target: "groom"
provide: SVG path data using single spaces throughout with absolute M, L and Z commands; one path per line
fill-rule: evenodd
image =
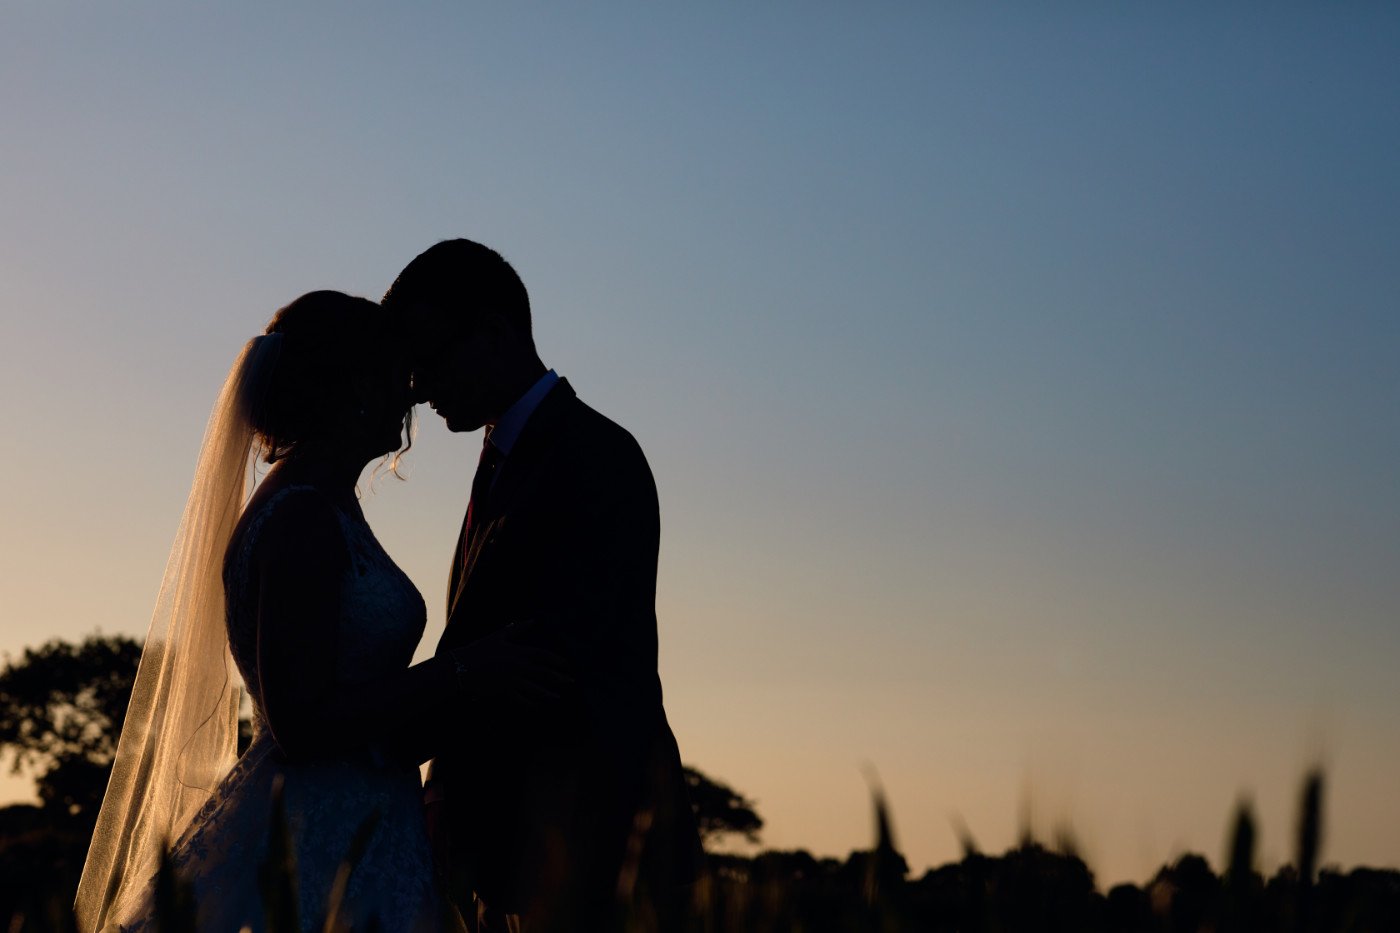
M 564 658 L 575 681 L 567 695 L 523 711 L 518 704 L 444 709 L 426 791 L 437 848 L 450 852 L 445 870 L 463 914 L 483 932 L 523 922 L 528 930 L 609 930 L 630 911 L 642 910 L 642 922 L 665 929 L 680 921 L 700 851 L 676 744 L 662 707 L 654 601 L 659 534 L 658 499 L 647 461 L 632 435 L 579 400 L 569 383 L 544 366 L 535 350 L 527 291 L 512 267 L 495 250 L 466 239 L 439 242 L 408 264 L 383 298 L 383 306 L 407 326 L 416 401 L 429 403 L 453 431 L 487 430 L 449 580 L 446 626 L 439 654 L 516 623 L 529 641 Z

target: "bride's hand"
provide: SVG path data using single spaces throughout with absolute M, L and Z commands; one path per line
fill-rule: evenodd
M 534 708 L 559 700 L 574 682 L 565 659 L 560 655 L 529 643 L 529 636 L 535 627 L 532 621 L 510 625 L 478 640 L 454 649 L 449 653 L 462 691 L 478 699 L 503 702 L 515 706 Z

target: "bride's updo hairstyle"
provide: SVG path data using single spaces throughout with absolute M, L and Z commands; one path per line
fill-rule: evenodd
M 259 341 L 275 341 L 275 354 L 250 407 L 250 421 L 259 438 L 264 459 L 270 463 L 292 456 L 302 444 L 333 432 L 335 424 L 356 408 L 356 377 L 377 366 L 391 346 L 383 312 L 375 302 L 328 290 L 308 292 L 277 311 Z

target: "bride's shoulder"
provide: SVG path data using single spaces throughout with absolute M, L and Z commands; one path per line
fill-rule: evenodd
M 307 485 L 290 485 L 275 489 L 259 490 L 248 504 L 230 543 L 229 558 L 239 552 L 248 562 L 259 564 L 271 561 L 281 562 L 290 557 L 330 556 L 343 550 L 345 538 L 338 510 L 330 498 L 316 487 Z

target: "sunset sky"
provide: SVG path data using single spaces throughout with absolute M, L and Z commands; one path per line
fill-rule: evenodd
M 664 522 L 658 600 L 666 704 L 685 759 L 756 800 L 767 845 L 841 856 L 870 842 L 868 767 L 888 789 L 899 842 L 916 871 L 958 857 L 958 823 L 991 852 L 1014 843 L 1023 813 L 1043 838 L 1070 826 L 1102 884 L 1140 880 L 1188 848 L 1219 862 L 1234 801 L 1255 801 L 1266 869 L 1289 857 L 1300 776 L 1315 761 L 1329 768 L 1326 862 L 1400 866 L 1400 41 L 1400 9 L 1386 4 L 1046 8 L 1043 4 L 689 4 L 684 10 L 621 2 L 588 13 L 534 4 L 4 1 L 0 3 L 0 476 L 0 652 L 94 631 L 144 633 L 212 401 L 238 348 L 293 296 L 324 287 L 377 298 L 412 256 L 440 238 L 469 235 L 501 250 L 529 285 L 542 357 L 642 443 L 658 480 Z M 407 474 L 364 483 L 369 520 L 429 602 L 428 653 L 440 632 L 448 564 L 480 443 L 423 411 Z M 29 798 L 29 782 L 3 775 L 0 802 Z

